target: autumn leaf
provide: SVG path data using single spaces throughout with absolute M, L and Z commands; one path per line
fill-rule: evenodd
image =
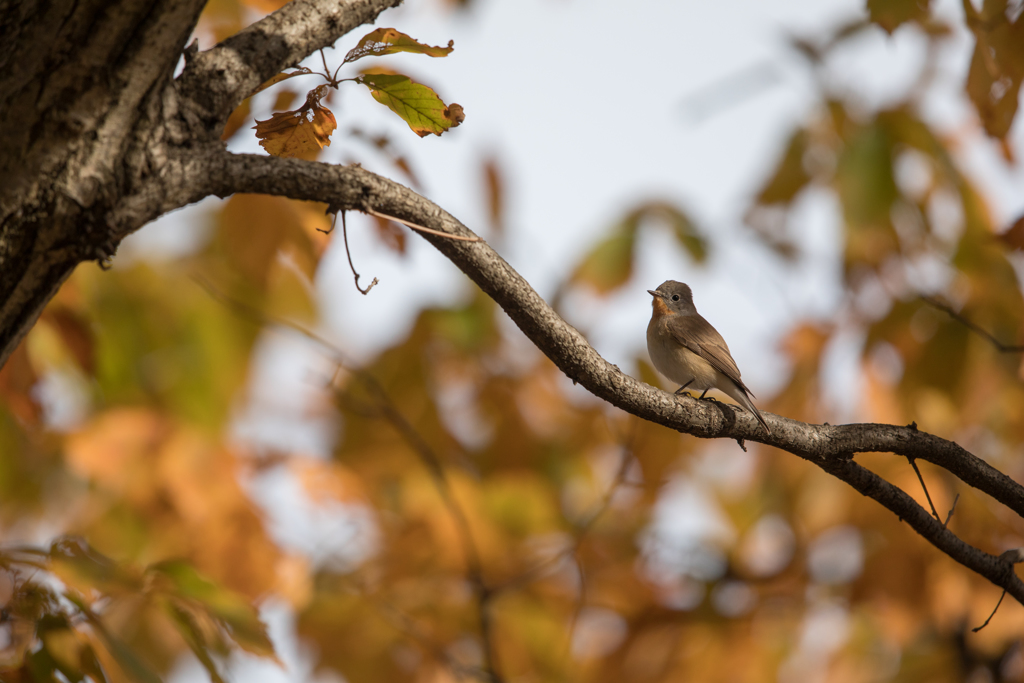
M 967 15 L 967 24 L 974 34 L 976 43 L 967 78 L 966 91 L 976 108 L 988 136 L 1005 139 L 1016 116 L 1021 85 L 1024 80 L 1024 18 L 1019 14 L 1011 21 L 1006 11 L 1001 11 L 999 3 L 985 3 L 980 11 L 968 2 L 964 5 Z
M 250 100 L 246 99 L 232 112 L 225 124 L 224 130 L 221 135 L 221 140 L 226 141 L 236 134 L 244 124 L 250 114 Z
M 380 239 L 387 247 L 400 254 L 405 254 L 406 246 L 406 236 L 404 231 L 394 222 L 378 216 L 373 216 L 377 230 L 377 234 Z
M 758 195 L 756 201 L 760 204 L 768 205 L 773 204 L 789 204 L 812 179 L 805 169 L 803 160 L 809 146 L 807 130 L 797 129 L 790 137 L 786 149 L 778 163 L 773 174 L 765 184 Z
M 929 0 L 871 0 L 867 0 L 867 7 L 871 21 L 882 27 L 887 33 L 892 34 L 901 24 L 911 21 L 922 23 L 928 19 L 929 9 Z
M 372 146 L 388 157 L 391 162 L 407 176 L 414 188 L 420 187 L 421 184 L 408 159 L 386 133 L 372 134 L 354 126 L 348 133 L 353 137 L 362 141 Z
M 152 574 L 166 582 L 170 594 L 198 603 L 213 617 L 225 625 L 232 639 L 244 649 L 255 654 L 276 660 L 276 654 L 257 611 L 242 595 L 213 583 L 204 577 L 189 563 L 181 561 L 167 561 L 149 567 Z
M 1022 215 L 1003 233 L 999 235 L 999 239 L 1011 248 L 1020 251 L 1024 251 L 1024 215 Z
M 572 281 L 587 284 L 599 294 L 606 294 L 623 285 L 631 277 L 635 239 L 635 230 L 627 229 L 620 229 L 594 246 L 577 268 L 572 277 Z
M 409 36 L 391 28 L 380 28 L 364 36 L 356 46 L 346 56 L 343 63 L 349 63 L 367 56 L 378 56 L 403 52 L 423 54 L 433 57 L 445 57 L 453 51 L 453 41 L 449 41 L 447 47 L 430 46 L 419 42 Z
M 628 213 L 612 230 L 607 238 L 599 242 L 589 251 L 570 278 L 571 282 L 587 284 L 598 293 L 604 295 L 622 286 L 632 275 L 633 259 L 638 229 L 649 222 L 663 223 L 670 228 L 674 238 L 688 253 L 695 262 L 703 263 L 708 253 L 705 239 L 700 235 L 691 219 L 680 209 L 667 202 L 652 201 L 639 205 Z
M 119 565 L 109 558 L 99 553 L 80 538 L 68 537 L 55 541 L 51 546 L 50 552 L 51 568 L 69 587 L 75 588 L 85 593 L 93 589 L 99 589 L 108 592 L 128 592 L 139 589 L 140 583 L 139 578 L 128 569 Z
M 458 126 L 465 118 L 462 107 L 457 104 L 445 105 L 432 89 L 424 85 L 416 83 L 406 76 L 398 74 L 380 73 L 365 73 L 356 78 L 356 81 L 368 87 L 376 100 L 388 107 L 408 123 L 411 129 L 422 138 L 431 133 L 439 135 L 451 128 Z
M 305 104 L 297 110 L 275 113 L 270 120 L 258 121 L 255 129 L 261 145 L 266 151 L 274 156 L 308 158 L 315 156 L 323 147 L 330 145 L 330 137 L 337 125 L 333 113 L 319 102 L 327 93 L 330 86 L 322 85 L 308 92 Z

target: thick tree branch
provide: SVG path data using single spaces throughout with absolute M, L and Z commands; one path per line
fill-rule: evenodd
M 963 542 L 905 493 L 851 460 L 857 452 L 888 452 L 929 461 L 945 469 L 1024 516 L 1024 488 L 956 444 L 910 427 L 877 424 L 811 425 L 764 412 L 773 432 L 769 437 L 749 414 L 731 405 L 669 394 L 628 376 L 602 358 L 577 330 L 560 318 L 509 264 L 484 242 L 466 242 L 425 234 L 421 235 L 462 270 L 503 308 L 529 339 L 569 377 L 599 397 L 632 414 L 694 436 L 758 441 L 785 450 L 816 464 L 887 507 L 943 552 L 1006 590 L 1024 604 L 1024 584 L 1015 575 L 1010 564 Z M 442 209 L 404 186 L 354 166 L 334 166 L 322 163 L 253 155 L 235 155 L 213 148 L 201 160 L 209 169 L 195 186 L 195 199 L 210 193 L 223 197 L 238 192 L 261 193 L 326 202 L 335 210 L 375 211 L 423 225 L 445 234 L 471 237 L 475 234 Z
M 294 0 L 279 10 L 258 21 L 214 47 L 191 58 L 178 81 L 180 92 L 199 106 L 208 121 L 222 124 L 234 108 L 250 93 L 261 84 L 284 69 L 294 66 L 318 49 L 331 45 L 339 38 L 362 24 L 373 22 L 383 10 L 401 4 L 402 0 Z
M 139 185 L 138 180 L 162 165 L 154 157 L 154 133 L 160 129 L 159 96 L 171 79 L 178 56 L 202 9 L 203 0 L 58 0 L 46 3 L 18 0 L 6 3 L 0 14 L 0 35 L 4 39 L 0 57 L 0 365 L 8 357 L 77 262 L 110 256 L 116 246 L 107 223 L 109 208 Z
M 402 0 L 296 0 L 206 52 L 191 57 L 181 78 L 173 80 L 174 70 L 206 0 L 60 0 L 44 3 L 27 0 L 9 0 L 0 13 L 0 34 L 5 40 L 0 55 L 0 367 L 5 362 L 75 266 L 84 260 L 107 260 L 123 237 L 161 215 L 191 202 L 188 185 L 200 171 L 188 151 L 218 141 L 228 114 L 257 85 Z

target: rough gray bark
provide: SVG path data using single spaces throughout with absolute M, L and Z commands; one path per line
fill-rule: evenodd
M 226 152 L 218 138 L 229 113 L 260 83 L 401 0 L 298 0 L 203 54 L 186 51 L 187 64 L 180 78 L 171 76 L 201 8 L 201 0 L 111 3 L 65 0 L 41 7 L 28 0 L 0 5 L 0 38 L 8 48 L 0 57 L 0 358 L 3 363 L 64 279 L 79 261 L 108 257 L 123 237 L 164 213 L 211 195 L 262 193 L 325 202 L 339 210 L 372 210 L 452 235 L 473 236 L 468 229 L 436 205 L 399 184 L 358 168 Z M 812 425 L 765 413 L 773 433 L 768 437 L 749 414 L 724 404 L 673 396 L 627 376 L 605 360 L 569 325 L 487 244 L 423 236 L 492 297 L 524 332 L 565 374 L 608 402 L 635 415 L 697 437 L 757 441 L 788 451 L 818 466 L 888 508 L 944 553 L 1003 588 L 1024 605 L 1024 587 L 1009 562 L 965 543 L 904 492 L 853 461 L 856 453 L 887 452 L 936 464 L 1024 516 L 1024 488 L 952 442 L 906 427 L 887 425 Z
M 260 83 L 379 14 L 402 0 L 297 0 L 208 51 L 190 54 L 183 75 L 172 77 L 206 0 L 58 0 L 48 3 L 31 0 L 10 0 L 0 3 L 0 189 L 0 364 L 5 361 L 78 262 L 110 257 L 123 237 L 164 213 L 187 204 L 190 182 L 201 173 L 187 150 L 217 143 L 228 114 Z

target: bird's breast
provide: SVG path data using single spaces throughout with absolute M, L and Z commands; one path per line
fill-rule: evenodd
M 659 372 L 680 385 L 690 383 L 688 388 L 700 391 L 716 385 L 716 372 L 709 363 L 677 342 L 668 325 L 670 318 L 655 314 L 650 321 L 647 331 L 647 344 L 652 363 Z

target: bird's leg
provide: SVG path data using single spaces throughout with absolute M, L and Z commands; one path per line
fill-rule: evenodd
M 704 400 L 706 395 L 710 388 L 709 388 L 704 390 L 704 391 L 700 396 L 698 400 Z M 705 400 L 716 402 L 718 401 L 713 397 L 709 397 Z
M 681 395 L 679 394 L 683 393 L 687 386 L 689 386 L 696 379 L 694 378 L 693 378 L 680 387 L 674 393 L 677 395 Z

